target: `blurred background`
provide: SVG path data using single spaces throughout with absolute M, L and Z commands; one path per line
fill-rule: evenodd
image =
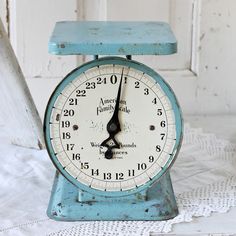
M 49 39 L 56 21 L 83 20 L 154 21 L 164 21 L 170 24 L 178 40 L 178 54 L 169 56 L 151 56 L 133 57 L 133 59 L 141 61 L 158 71 L 172 87 L 176 94 L 185 115 L 228 115 L 236 113 L 236 80 L 235 76 L 236 58 L 236 0 L 127 0 L 72 0 L 68 1 L 60 0 L 30 0 L 0 0 L 0 16 L 3 21 L 9 37 L 22 69 L 41 117 L 42 117 L 50 94 L 61 79 L 73 69 L 85 61 L 93 58 L 79 56 L 61 56 L 49 55 L 47 47 Z

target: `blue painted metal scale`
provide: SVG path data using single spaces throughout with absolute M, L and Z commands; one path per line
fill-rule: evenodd
M 131 55 L 166 55 L 176 53 L 177 49 L 177 45 L 176 40 L 168 24 L 157 22 L 57 22 L 49 43 L 49 52 L 58 55 L 94 55 L 95 59 L 91 62 L 85 64 L 71 72 L 58 86 L 52 95 L 49 101 L 45 116 L 44 124 L 45 138 L 49 155 L 55 165 L 57 170 L 47 213 L 50 218 L 57 220 L 69 221 L 82 220 L 166 220 L 175 217 L 178 213 L 178 211 L 169 173 L 169 168 L 177 156 L 181 144 L 182 136 L 182 124 L 181 113 L 177 102 L 172 90 L 157 73 L 148 67 L 140 63 L 131 60 Z M 125 191 L 104 191 L 89 187 L 79 181 L 67 172 L 58 159 L 51 143 L 50 128 L 50 118 L 52 110 L 57 98 L 66 86 L 85 71 L 96 66 L 100 66 L 105 64 L 112 64 L 128 66 L 139 69 L 154 78 L 170 101 L 175 118 L 175 125 L 176 139 L 173 151 L 168 161 L 159 173 L 143 185 L 138 186 L 134 189 Z M 106 55 L 109 57 L 102 57 L 98 59 L 98 55 Z M 127 57 L 121 58 L 113 55 L 122 55 Z

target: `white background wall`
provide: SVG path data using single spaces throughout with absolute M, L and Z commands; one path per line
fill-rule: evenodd
M 179 51 L 177 55 L 160 57 L 155 56 L 133 57 L 151 66 L 164 76 L 174 89 L 182 107 L 184 114 L 236 114 L 236 78 L 234 70 L 236 66 L 236 0 L 230 0 L 104 0 L 40 0 L 0 0 L 0 15 L 4 23 L 21 66 L 39 111 L 42 117 L 48 99 L 56 84 L 68 73 L 83 61 L 84 57 L 68 56 L 55 56 L 47 54 L 47 43 L 56 21 L 75 20 L 157 20 L 169 22 L 177 38 Z

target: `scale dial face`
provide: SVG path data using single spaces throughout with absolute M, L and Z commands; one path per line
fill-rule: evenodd
M 155 71 L 137 62 L 120 58 L 102 58 L 83 65 L 70 73 L 58 86 L 51 97 L 46 111 L 44 124 L 47 149 L 53 162 L 59 171 L 70 181 L 79 187 L 87 191 L 93 191 L 103 194 L 115 193 L 126 194 L 130 192 L 140 191 L 160 178 L 173 162 L 180 146 L 182 134 L 182 127 L 181 116 L 177 102 L 171 89 Z M 117 127 L 114 121 L 108 131 L 108 123 L 115 114 L 121 128 L 112 133 Z M 111 149 L 110 155 L 106 156 L 108 149 L 117 143 L 118 147 Z

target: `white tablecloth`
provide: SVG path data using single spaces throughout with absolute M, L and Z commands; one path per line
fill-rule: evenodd
M 236 149 L 234 145 L 225 140 L 217 139 L 215 135 L 203 133 L 201 129 L 194 129 L 186 125 L 184 143 L 178 158 L 171 172 L 174 188 L 180 212 L 179 216 L 172 220 L 160 222 L 57 222 L 49 219 L 46 215 L 46 211 L 55 172 L 55 170 L 49 159 L 45 150 L 41 151 L 23 148 L 12 145 L 4 134 L 4 129 L 1 127 L 0 148 L 1 169 L 0 174 L 0 235 L 8 236 L 31 235 L 50 235 L 56 236 L 60 235 L 73 236 L 77 235 L 86 236 L 114 235 L 118 236 L 147 235 L 160 232 L 171 232 L 173 224 L 192 221 L 195 217 L 206 216 L 210 216 L 212 212 L 227 212 L 231 207 L 236 206 Z

